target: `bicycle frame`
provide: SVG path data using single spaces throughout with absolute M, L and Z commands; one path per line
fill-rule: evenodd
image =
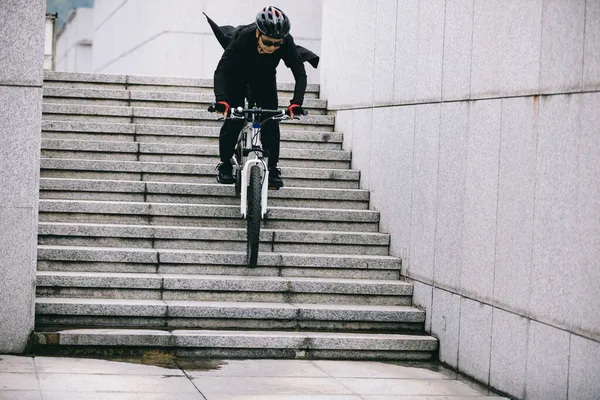
M 244 144 L 243 154 L 254 152 L 256 158 L 245 160 L 243 167 L 237 164 L 237 160 L 233 159 L 233 163 L 237 168 L 241 168 L 241 173 L 240 212 L 243 218 L 247 218 L 247 212 L 248 208 L 247 199 L 249 180 L 249 171 L 253 165 L 257 165 L 261 168 L 262 172 L 261 201 L 261 218 L 264 219 L 267 213 L 267 209 L 269 172 L 260 140 L 260 135 L 262 124 L 270 119 L 283 120 L 290 119 L 279 110 L 280 115 L 276 114 L 261 123 L 259 119 L 262 110 L 258 109 L 244 110 L 239 108 L 232 110 L 231 119 L 245 119 L 249 124 L 244 127 L 240 133 L 246 139 Z M 244 113 L 252 114 L 252 120 L 247 119 Z M 265 113 L 272 113 L 277 110 L 264 110 Z
M 247 222 L 247 245 L 246 262 L 248 267 L 257 267 L 260 239 L 260 231 L 261 221 L 267 217 L 267 204 L 269 185 L 269 173 L 267 161 L 268 154 L 262 147 L 260 140 L 260 134 L 263 124 L 270 120 L 287 120 L 291 118 L 280 110 L 264 110 L 259 108 L 245 109 L 240 107 L 232 109 L 228 118 L 234 120 L 241 120 L 246 122 L 245 126 L 241 129 L 231 163 L 236 167 L 236 194 L 240 194 L 240 211 L 242 216 Z M 254 158 L 246 159 L 251 153 L 255 154 Z M 215 111 L 215 107 L 211 104 L 209 111 Z M 263 117 L 269 117 L 262 121 Z

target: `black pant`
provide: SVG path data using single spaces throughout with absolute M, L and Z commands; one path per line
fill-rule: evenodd
M 248 86 L 251 94 L 251 101 L 261 108 L 275 110 L 278 106 L 278 96 L 275 75 L 265 75 L 256 77 L 248 83 L 234 79 L 228 81 L 227 88 L 231 107 L 244 106 L 244 100 L 247 96 L 248 90 Z M 226 119 L 220 131 L 219 144 L 220 158 L 222 162 L 229 162 L 234 152 L 238 136 L 245 123 L 244 121 Z M 268 151 L 268 166 L 271 167 L 277 166 L 280 150 L 280 136 L 279 121 L 270 120 L 264 124 L 261 130 L 261 141 L 264 149 Z

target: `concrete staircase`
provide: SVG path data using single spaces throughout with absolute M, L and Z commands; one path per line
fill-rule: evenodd
M 157 347 L 183 356 L 424 360 L 435 358 L 437 340 L 422 333 L 426 314 L 412 305 L 412 286 L 400 279 L 401 261 L 388 255 L 390 236 L 378 232 L 379 213 L 369 210 L 369 192 L 359 189 L 359 172 L 350 169 L 351 154 L 342 150 L 342 134 L 334 131 L 334 117 L 327 114 L 325 102 L 318 99 L 318 86 L 309 85 L 305 106 L 311 114 L 299 122 L 282 123 L 281 168 L 286 187 L 269 193 L 269 215 L 262 228 L 259 267 L 252 269 L 245 268 L 245 221 L 241 219 L 233 185 L 218 185 L 215 181 L 220 121 L 204 110 L 213 99 L 211 80 L 55 73 L 45 74 L 42 137 L 35 347 L 39 352 L 134 352 Z M 294 86 L 280 83 L 280 104 L 287 104 Z

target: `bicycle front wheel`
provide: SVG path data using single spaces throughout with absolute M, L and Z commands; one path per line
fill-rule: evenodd
M 256 267 L 258 255 L 261 217 L 262 208 L 261 205 L 261 194 L 262 190 L 261 177 L 261 168 L 257 165 L 251 166 L 248 191 L 247 206 L 247 266 L 252 268 Z

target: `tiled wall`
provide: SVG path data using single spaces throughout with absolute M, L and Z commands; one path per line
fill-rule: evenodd
M 324 3 L 322 95 L 336 112 L 336 129 L 344 133 L 344 147 L 353 151 L 353 168 L 361 169 L 361 186 L 371 190 L 371 208 L 381 211 L 381 230 L 391 234 L 391 253 L 403 258 L 404 274 L 415 283 L 415 303 L 427 309 L 427 329 L 440 339 L 440 359 L 464 372 L 520 399 L 600 399 L 600 231 L 600 2 L 594 0 L 523 0 L 345 1 L 332 0 Z

